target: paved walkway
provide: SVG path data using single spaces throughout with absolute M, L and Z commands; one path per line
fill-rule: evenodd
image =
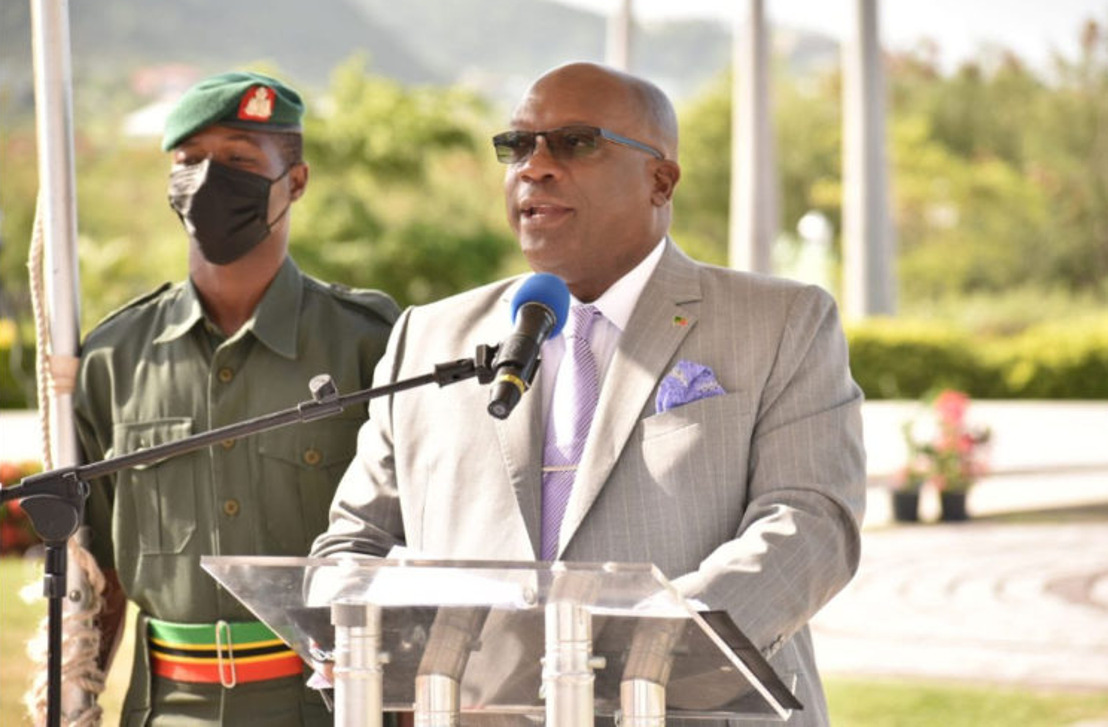
M 903 526 L 865 532 L 863 561 L 856 577 L 812 622 L 819 666 L 827 674 L 917 677 L 1108 691 L 1108 516 L 1088 522 L 1037 524 L 978 522 Z
M 971 522 L 939 524 L 937 494 L 923 492 L 920 524 L 893 525 L 887 484 L 905 456 L 899 426 L 914 410 L 914 403 L 875 402 L 865 405 L 866 442 L 871 480 L 860 570 L 853 581 L 812 622 L 819 667 L 827 674 L 952 679 L 1035 687 L 1108 691 L 1108 445 L 1108 402 L 974 402 L 970 417 L 993 427 L 992 475 L 975 485 L 968 499 Z

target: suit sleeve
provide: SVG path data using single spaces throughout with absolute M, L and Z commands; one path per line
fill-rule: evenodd
M 860 408 L 863 395 L 850 376 L 848 351 L 834 302 L 821 288 L 804 287 L 793 296 L 771 370 L 765 380 L 751 441 L 747 491 L 749 495 L 736 537 L 716 548 L 694 571 L 673 580 L 682 594 L 727 612 L 765 654 L 772 654 L 798 630 L 852 578 L 860 557 L 860 527 L 865 505 L 865 461 Z
M 395 546 L 404 544 L 405 540 L 396 476 L 392 431 L 393 396 L 371 399 L 369 406 L 370 417 L 359 430 L 356 455 L 341 479 L 330 509 L 328 529 L 314 540 L 311 552 L 312 557 L 323 557 L 344 553 L 383 557 Z M 410 311 L 405 311 L 393 328 L 386 350 L 374 372 L 374 386 L 380 386 L 395 382 L 398 376 Z

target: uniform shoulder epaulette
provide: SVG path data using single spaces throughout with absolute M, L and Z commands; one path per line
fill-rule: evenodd
M 394 323 L 399 316 L 400 310 L 397 304 L 391 297 L 379 290 L 360 288 L 355 288 L 339 283 L 323 283 L 324 287 L 335 297 L 343 301 L 352 303 L 362 308 L 367 309 L 377 314 L 389 324 Z
M 173 282 L 166 282 L 155 289 L 139 296 L 129 301 L 105 315 L 94 327 L 94 330 L 104 325 L 128 310 L 138 307 L 159 297 L 173 286 Z

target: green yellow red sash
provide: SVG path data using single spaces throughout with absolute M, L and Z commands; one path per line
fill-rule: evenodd
M 149 618 L 148 633 L 152 672 L 158 676 L 183 682 L 202 683 L 218 683 L 230 688 L 240 683 L 261 681 L 302 674 L 303 665 L 301 658 L 261 622 L 218 622 L 214 624 L 180 624 Z

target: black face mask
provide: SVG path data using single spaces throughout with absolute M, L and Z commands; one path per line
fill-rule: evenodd
M 288 170 L 275 180 L 206 159 L 202 162 L 186 165 L 175 165 L 170 174 L 168 196 L 171 207 L 177 212 L 190 238 L 196 241 L 205 259 L 216 265 L 227 265 L 243 257 L 268 236 L 272 228 L 268 221 L 270 186 L 287 174 Z M 278 219 L 288 211 L 287 205 Z

